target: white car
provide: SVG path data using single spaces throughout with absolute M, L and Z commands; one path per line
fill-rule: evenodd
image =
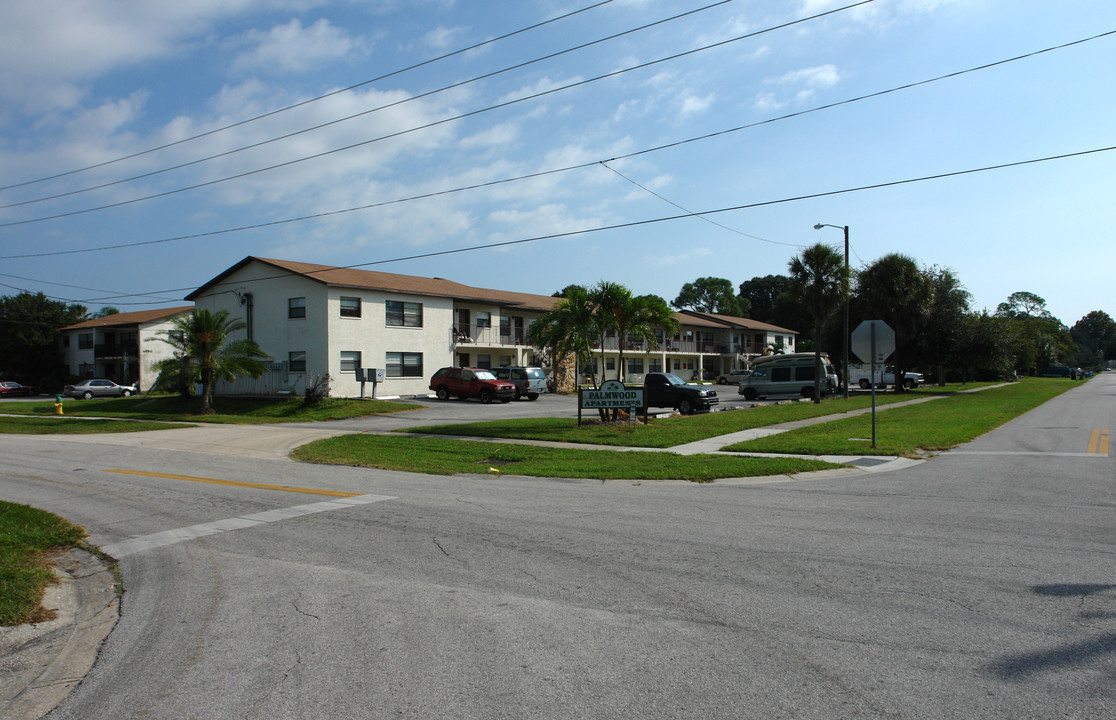
M 725 385 L 729 384 L 738 385 L 741 379 L 751 373 L 751 370 L 732 370 L 732 371 L 724 373 L 718 376 L 716 380 L 717 384 Z

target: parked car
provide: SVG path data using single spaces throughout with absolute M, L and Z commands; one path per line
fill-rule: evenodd
M 121 385 L 106 379 L 89 379 L 74 385 L 67 385 L 63 394 L 75 398 L 90 399 L 96 397 L 127 397 L 140 392 L 136 385 Z
M 1072 373 L 1070 368 L 1067 366 L 1056 366 L 1058 365 L 1045 368 L 1040 374 L 1043 377 L 1061 377 L 1070 378 Z
M 4 381 L 0 383 L 0 398 L 4 398 L 22 396 L 34 396 L 39 394 L 36 388 L 32 386 L 26 386 L 14 381 Z
M 491 369 L 497 379 L 509 381 L 514 384 L 516 389 L 515 397 L 516 401 L 525 395 L 531 401 L 538 399 L 539 395 L 548 391 L 547 378 L 543 370 L 537 367 L 517 366 L 502 366 Z
M 760 397 L 774 395 L 798 395 L 805 398 L 813 398 L 816 359 L 812 353 L 798 353 L 784 356 L 772 356 L 756 362 L 753 371 L 739 380 L 738 393 L 743 395 L 748 400 L 754 400 Z M 838 388 L 838 379 L 836 371 L 825 352 L 821 356 L 824 374 L 820 386 L 822 395 L 833 393 Z
M 716 391 L 703 386 L 687 384 L 675 373 L 652 372 L 646 374 L 644 379 L 645 407 L 670 407 L 685 415 L 708 410 L 720 402 Z
M 729 384 L 738 385 L 741 379 L 751 373 L 751 370 L 740 369 L 727 372 L 717 376 L 716 381 L 718 384 L 725 385 Z
M 495 399 L 505 403 L 516 397 L 516 386 L 509 381 L 499 380 L 489 369 L 470 367 L 446 367 L 440 369 L 432 376 L 429 387 L 440 400 L 447 400 L 455 396 L 463 398 L 477 398 L 484 403 L 489 403 Z

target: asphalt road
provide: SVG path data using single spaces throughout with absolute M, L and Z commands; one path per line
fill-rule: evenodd
M 381 718 L 1116 718 L 1116 468 L 1105 438 L 1116 422 L 1116 373 L 1098 377 L 984 438 L 911 469 L 870 475 L 763 484 L 568 481 L 485 475 L 446 477 L 306 465 L 252 457 L 0 435 L 0 497 L 49 509 L 89 528 L 92 541 L 119 558 L 126 590 L 119 622 L 86 680 L 51 714 L 51 718 Z M 348 499 L 296 490 L 358 494 Z

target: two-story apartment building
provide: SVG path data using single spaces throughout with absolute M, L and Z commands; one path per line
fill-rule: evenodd
M 112 314 L 61 328 L 61 347 L 63 360 L 69 374 L 79 379 L 104 378 L 123 384 L 136 384 L 142 392 L 148 390 L 155 381 L 158 374 L 152 369 L 155 363 L 172 355 L 172 346 L 158 340 L 160 331 L 172 331 L 174 317 L 192 310 L 192 306 Z
M 217 391 L 243 393 L 304 392 L 307 382 L 328 374 L 333 396 L 350 397 L 372 394 L 372 383 L 360 381 L 364 369 L 382 369 L 385 380 L 375 388 L 377 397 L 427 394 L 430 375 L 442 366 L 455 365 L 486 367 L 545 364 L 540 352 L 526 343 L 526 331 L 537 316 L 553 307 L 558 298 L 468 286 L 453 281 L 248 256 L 187 296 L 197 307 L 214 311 L 225 310 L 246 322 L 245 336 L 256 341 L 271 358 L 268 375 L 257 381 L 242 379 Z M 795 332 L 745 319 L 698 313 L 679 313 L 680 331 L 651 345 L 635 341 L 624 342 L 623 360 L 628 375 L 660 370 L 676 371 L 688 379 L 703 369 L 714 374 L 741 365 L 747 355 L 758 355 L 777 342 L 792 352 Z M 619 338 L 607 338 L 604 350 L 604 377 L 618 377 Z

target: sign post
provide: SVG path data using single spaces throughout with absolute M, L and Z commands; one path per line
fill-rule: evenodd
M 870 364 L 870 372 L 872 419 L 872 430 L 871 447 L 876 448 L 876 365 L 881 364 L 895 352 L 895 334 L 893 329 L 881 320 L 865 320 L 853 332 L 851 336 L 852 351 L 863 361 L 867 360 Z

